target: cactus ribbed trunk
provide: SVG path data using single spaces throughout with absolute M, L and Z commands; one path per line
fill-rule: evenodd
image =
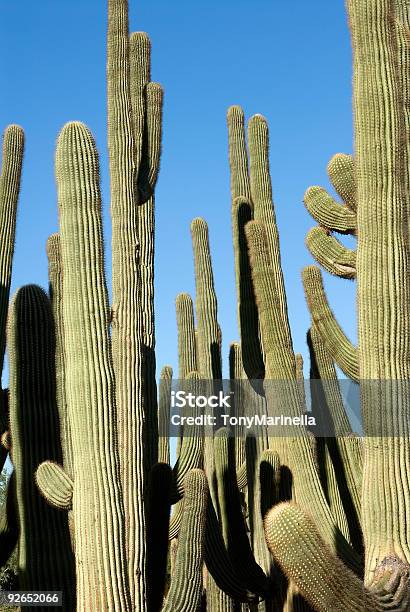
M 396 33 L 393 18 L 394 3 L 390 0 L 350 0 L 349 7 L 354 55 L 355 160 L 357 165 L 358 234 L 357 275 L 358 283 L 359 345 L 362 411 L 364 430 L 367 435 L 365 442 L 362 510 L 366 557 L 365 583 L 372 583 L 377 566 L 387 557 L 396 556 L 410 564 L 410 541 L 406 517 L 410 516 L 410 432 L 408 387 L 410 376 L 410 331 L 408 311 L 410 300 L 410 259 L 408 229 L 409 205 L 406 191 L 405 142 L 406 126 L 403 107 L 403 96 L 400 86 Z
M 109 333 L 109 306 L 103 266 L 103 246 L 98 156 L 91 134 L 82 124 L 72 123 L 64 127 L 59 138 L 56 157 L 62 260 L 64 272 L 63 291 L 64 338 L 66 359 L 66 394 L 72 435 L 74 480 L 72 505 L 75 530 L 77 589 L 77 612 L 95 610 L 130 612 L 130 604 L 125 546 L 124 512 L 122 492 L 119 480 L 119 467 L 113 369 Z
M 143 373 L 142 352 L 143 327 L 139 281 L 140 242 L 138 237 L 137 192 L 136 178 L 138 170 L 133 132 L 130 87 L 128 4 L 126 0 L 109 0 L 107 52 L 108 120 L 108 134 L 111 186 L 111 193 L 113 294 L 112 317 L 112 345 L 115 380 L 120 464 L 126 522 L 126 545 L 133 609 L 143 612 L 147 606 L 145 523 L 145 470 L 144 445 L 140 443 L 145 437 L 142 380 Z
M 47 295 L 38 286 L 26 286 L 18 291 L 12 303 L 8 325 L 8 342 L 10 369 L 10 420 L 12 443 L 12 461 L 14 465 L 19 533 L 18 548 L 18 562 L 19 584 L 20 590 L 61 590 L 64 594 L 63 612 L 75 612 L 75 588 L 74 559 L 71 548 L 67 514 L 49 506 L 36 487 L 35 474 L 38 465 L 47 458 L 57 462 L 62 460 L 58 412 L 56 398 L 54 360 L 55 356 L 55 338 L 52 311 Z M 30 609 L 23 605 L 22 610 Z

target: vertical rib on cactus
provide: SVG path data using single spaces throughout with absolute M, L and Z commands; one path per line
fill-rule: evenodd
M 67 404 L 72 431 L 74 470 L 73 512 L 76 542 L 77 591 L 77 611 L 106 610 L 129 612 L 130 602 L 127 584 L 127 569 L 125 549 L 124 514 L 122 491 L 119 481 L 119 461 L 116 436 L 116 416 L 114 392 L 114 375 L 111 356 L 109 332 L 109 305 L 103 265 L 103 246 L 98 156 L 92 136 L 84 125 L 72 122 L 64 127 L 59 137 L 56 158 L 56 171 L 58 190 L 62 260 L 64 272 L 64 297 L 63 301 Z
M 49 237 L 47 243 L 48 268 L 49 276 L 49 293 L 53 311 L 56 341 L 56 397 L 59 414 L 63 460 L 64 468 L 68 475 L 72 477 L 73 471 L 72 445 L 69 419 L 68 415 L 65 388 L 65 367 L 64 344 L 63 299 L 63 273 L 61 259 L 61 253 L 60 238 L 57 232 Z
M 398 518 L 410 515 L 410 423 L 407 385 L 410 378 L 410 335 L 408 309 L 410 301 L 410 259 L 408 229 L 409 205 L 406 191 L 408 167 L 404 167 L 406 126 L 404 117 L 402 83 L 399 72 L 396 32 L 393 18 L 394 4 L 393 0 L 348 0 L 354 58 L 354 115 L 358 213 L 357 296 L 362 411 L 365 439 L 362 518 L 366 552 L 365 582 L 370 585 L 380 563 L 394 555 L 410 564 L 410 539 L 405 520 Z
M 75 595 L 74 559 L 72 554 L 67 515 L 49 506 L 36 488 L 35 472 L 39 464 L 47 458 L 60 462 L 62 458 L 55 384 L 55 340 L 53 318 L 50 303 L 43 290 L 35 286 L 25 286 L 17 292 L 12 302 L 8 325 L 8 342 L 10 373 L 10 419 L 12 442 L 12 460 L 15 472 L 17 507 L 19 528 L 18 559 L 19 587 L 23 590 L 62 590 L 64 594 L 64 610 L 71 612 L 75 607 Z
M 251 261 L 252 271 L 258 307 L 266 359 L 266 372 L 265 386 L 270 414 L 276 415 L 285 414 L 299 417 L 301 413 L 300 393 L 297 386 L 295 359 L 292 346 L 287 315 L 278 306 L 278 293 L 283 289 L 283 282 L 276 286 L 275 281 L 282 272 L 280 268 L 274 273 L 269 257 L 266 236 L 263 226 L 259 222 L 253 221 L 248 224 L 246 229 Z M 308 437 L 304 434 L 289 438 L 289 432 L 285 438 L 278 436 L 270 438 L 270 446 L 279 453 L 281 464 L 287 466 L 292 474 L 295 499 L 305 508 L 309 508 L 320 526 L 325 539 L 333 549 L 337 546 L 339 552 L 355 570 L 360 571 L 360 561 L 335 526 L 320 483 Z M 280 386 L 266 387 L 266 381 L 278 380 Z
M 108 136 L 111 188 L 112 248 L 112 287 L 113 295 L 112 318 L 112 346 L 116 394 L 120 465 L 126 525 L 126 545 L 132 604 L 134 609 L 146 611 L 146 567 L 145 518 L 144 498 L 145 494 L 145 472 L 152 456 L 143 441 L 147 442 L 144 421 L 156 424 L 157 416 L 153 419 L 146 414 L 150 408 L 143 402 L 143 322 L 139 268 L 140 264 L 140 242 L 137 208 L 138 204 L 137 175 L 143 152 L 137 149 L 133 132 L 133 111 L 131 102 L 128 15 L 128 0 L 109 0 L 108 5 L 107 68 Z
M 161 371 L 160 379 L 159 394 L 158 428 L 159 437 L 158 440 L 158 462 L 169 464 L 170 460 L 169 435 L 170 415 L 171 392 L 173 371 L 170 366 L 164 366 Z
M 200 608 L 202 593 L 202 569 L 204 550 L 204 543 L 206 512 L 208 497 L 208 488 L 205 474 L 200 470 L 196 469 L 189 472 L 185 478 L 182 523 L 179 535 L 178 549 L 176 556 L 175 570 L 172 578 L 171 586 L 162 612 L 197 612 Z
M 198 370 L 194 320 L 193 302 L 191 296 L 186 293 L 180 293 L 176 299 L 176 312 L 178 335 L 178 354 L 179 372 L 178 376 L 180 380 L 185 379 L 189 373 Z
M 147 423 L 146 427 L 148 450 L 151 457 L 147 457 L 148 465 L 153 465 L 157 460 L 156 437 L 156 425 L 157 401 L 155 348 L 154 300 L 154 260 L 155 208 L 154 189 L 158 174 L 162 131 L 162 88 L 158 84 L 150 82 L 151 56 L 150 40 L 144 32 L 131 33 L 129 46 L 130 62 L 130 80 L 132 115 L 137 176 L 137 193 L 138 197 L 137 220 L 139 247 L 139 274 L 141 286 L 141 302 L 143 333 L 143 364 L 144 398 Z

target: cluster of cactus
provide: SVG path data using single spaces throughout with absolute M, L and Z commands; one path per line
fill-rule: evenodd
M 176 464 L 172 467 L 168 429 L 173 368 L 166 365 L 156 386 L 154 307 L 154 196 L 159 167 L 162 123 L 162 89 L 150 77 L 150 41 L 144 32 L 128 33 L 128 0 L 108 0 L 107 85 L 112 234 L 112 305 L 109 301 L 104 264 L 98 153 L 91 132 L 80 122 L 66 124 L 59 136 L 56 155 L 59 231 L 48 239 L 49 295 L 33 284 L 21 288 L 8 305 L 24 142 L 22 128 L 11 126 L 5 131 L 0 186 L 0 365 L 8 342 L 9 389 L 0 391 L 1 468 L 9 454 L 14 468 L 0 514 L 0 567 L 17 553 L 18 588 L 25 590 L 63 591 L 63 610 L 70 612 L 197 612 L 231 612 L 409 610 L 410 606 L 410 430 L 408 385 L 410 378 L 410 256 L 407 201 L 409 186 L 410 15 L 405 0 L 347 0 L 354 48 L 355 156 L 337 154 L 328 165 L 329 176 L 342 204 L 320 187 L 308 188 L 304 203 L 317 224 L 305 240 L 312 255 L 328 273 L 357 281 L 358 347 L 353 346 L 336 321 L 325 296 L 320 269 L 310 265 L 302 274 L 311 320 L 308 341 L 311 359 L 311 409 L 332 425 L 322 436 L 303 430 L 261 428 L 255 436 L 238 429 L 184 426 L 178 436 Z M 238 411 L 301 417 L 307 410 L 302 359 L 293 349 L 270 176 L 268 126 L 261 114 L 250 118 L 246 139 L 243 110 L 235 105 L 227 111 L 232 202 L 232 221 L 240 342 L 230 345 L 230 379 Z M 196 287 L 195 303 L 186 292 L 176 297 L 180 386 L 194 392 L 222 388 L 221 338 L 207 224 L 198 217 L 191 225 Z M 353 435 L 338 380 L 336 366 L 360 386 L 364 436 Z M 333 233 L 355 235 L 358 251 L 347 249 Z

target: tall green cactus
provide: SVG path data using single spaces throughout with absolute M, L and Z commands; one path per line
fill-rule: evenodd
M 131 609 L 125 551 L 124 507 L 121 488 L 118 479 L 119 467 L 113 369 L 109 333 L 110 314 L 103 265 L 103 247 L 99 182 L 98 156 L 91 134 L 81 123 L 71 123 L 64 127 L 59 137 L 56 158 L 62 260 L 64 272 L 63 292 L 64 338 L 66 361 L 66 383 L 67 405 L 72 433 L 73 457 L 73 475 L 72 508 L 75 533 L 77 588 L 77 610 L 102 609 L 127 611 Z
M 14 465 L 19 534 L 18 545 L 18 563 L 19 585 L 22 590 L 63 590 L 63 609 L 72 612 L 75 608 L 75 594 L 74 561 L 71 549 L 67 515 L 49 506 L 37 489 L 35 481 L 36 468 L 46 459 L 61 463 L 62 457 L 56 395 L 54 362 L 55 350 L 55 339 L 52 312 L 48 298 L 40 288 L 35 286 L 26 286 L 18 291 L 12 303 L 8 326 L 8 343 L 10 370 L 10 423 L 12 442 L 12 461 Z
M 3 369 L 3 364 L 6 345 L 6 324 L 11 280 L 12 262 L 13 257 L 16 225 L 17 207 L 20 189 L 24 147 L 24 133 L 21 127 L 15 125 L 11 125 L 6 128 L 3 138 L 2 161 L 0 179 L 0 309 L 0 373 Z M 0 404 L 0 436 L 8 429 L 8 407 L 6 395 L 1 391 Z M 7 455 L 7 449 L 0 445 L 0 468 L 2 471 Z

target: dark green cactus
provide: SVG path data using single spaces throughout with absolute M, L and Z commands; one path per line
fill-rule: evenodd
M 62 513 L 49 506 L 36 487 L 35 478 L 36 469 L 46 458 L 60 463 L 62 459 L 55 381 L 55 338 L 52 311 L 48 298 L 40 287 L 26 286 L 18 291 L 12 302 L 8 325 L 8 344 L 10 371 L 10 423 L 12 442 L 12 461 L 14 467 L 19 534 L 18 545 L 18 563 L 19 585 L 22 590 L 62 590 L 64 594 L 63 610 L 71 611 L 75 610 L 75 593 L 74 560 L 71 548 L 67 513 Z

